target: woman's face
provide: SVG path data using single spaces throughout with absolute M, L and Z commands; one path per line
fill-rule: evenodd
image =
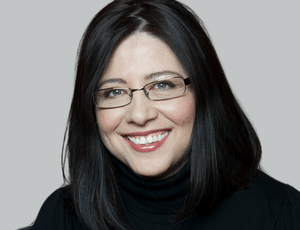
M 136 173 L 140 175 L 154 177 L 162 174 L 179 162 L 189 145 L 195 117 L 195 99 L 190 86 L 187 85 L 185 94 L 174 99 L 159 101 L 152 101 L 148 99 L 142 90 L 134 92 L 132 102 L 128 105 L 122 107 L 110 109 L 104 109 L 96 108 L 96 115 L 101 137 L 103 142 L 107 148 L 114 156 L 127 165 Z M 111 59 L 108 67 L 100 82 L 107 82 L 100 86 L 103 88 L 116 87 L 137 89 L 156 79 L 149 79 L 146 77 L 154 73 L 169 71 L 177 73 L 184 78 L 188 77 L 173 51 L 162 41 L 145 33 L 136 33 L 122 42 L 115 51 Z M 150 136 L 157 141 L 149 145 L 141 144 L 136 144 L 140 140 L 146 140 Z M 175 173 L 175 168 L 168 176 Z M 128 139 L 134 140 L 134 143 Z

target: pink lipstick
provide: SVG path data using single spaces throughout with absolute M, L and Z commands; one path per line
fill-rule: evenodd
M 154 151 L 160 147 L 165 141 L 169 135 L 169 130 L 162 130 L 156 131 L 152 130 L 154 131 L 143 132 L 129 133 L 128 134 L 123 136 L 124 140 L 136 151 L 141 152 L 150 152 Z

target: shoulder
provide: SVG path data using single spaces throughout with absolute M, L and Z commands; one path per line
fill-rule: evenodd
M 257 198 L 262 201 L 267 201 L 271 203 L 272 207 L 276 209 L 280 212 L 286 203 L 292 200 L 296 208 L 300 208 L 300 192 L 291 186 L 278 181 L 270 176 L 263 172 L 259 171 L 257 175 L 250 183 L 249 189 L 249 194 L 253 194 Z
M 64 194 L 63 188 L 60 188 L 56 190 L 51 194 L 50 194 L 43 204 L 41 211 L 43 209 L 50 209 L 54 207 L 59 203 L 62 201 Z
M 213 220 L 217 227 L 221 225 L 226 229 L 270 229 L 274 230 L 289 229 L 300 229 L 300 193 L 292 187 L 276 180 L 264 173 L 259 171 L 253 180 L 250 182 L 248 187 L 237 191 L 220 203 L 213 212 L 210 213 L 207 217 L 211 224 Z M 280 227 L 289 225 L 294 227 L 288 228 Z
M 262 226 L 268 226 L 272 229 L 282 229 L 277 227 L 280 222 L 285 225 L 292 223 L 297 224 L 298 228 L 288 228 L 291 229 L 299 229 L 300 227 L 299 218 L 300 220 L 300 194 L 297 190 L 290 186 L 276 180 L 265 173 L 261 171 L 259 171 L 254 179 L 249 183 L 249 188 L 237 192 L 236 196 L 243 200 L 242 203 L 247 207 L 248 211 L 248 215 L 254 219 L 258 223 Z
M 35 222 L 31 229 L 31 230 L 42 229 L 48 230 L 53 229 L 61 230 L 76 229 L 83 229 L 77 217 L 68 210 L 68 202 L 70 199 L 68 192 L 68 187 L 64 187 L 58 189 L 51 194 L 45 201 L 42 206 L 39 212 Z
M 281 210 L 276 227 L 278 227 L 275 229 L 300 229 L 300 192 L 288 185 L 286 198 L 283 204 Z
M 280 182 L 263 173 L 256 179 L 252 183 L 252 187 L 257 187 L 257 190 L 261 192 L 258 193 L 261 197 L 260 201 L 264 204 L 263 210 L 268 213 L 267 218 L 274 220 L 275 225 L 274 229 L 279 230 L 287 229 L 296 230 L 300 229 L 300 192 L 291 186 Z
M 273 229 L 300 229 L 300 192 L 291 186 L 278 181 L 273 178 L 262 172 L 259 172 L 256 178 L 250 182 L 249 195 L 252 194 L 254 197 L 255 203 L 251 205 L 257 213 L 265 218 L 262 222 L 272 225 Z
M 289 198 L 289 191 L 290 191 L 292 187 L 276 180 L 265 173 L 261 171 L 259 171 L 254 179 L 250 182 L 249 187 L 248 189 L 244 190 L 244 191 L 249 193 L 255 195 L 256 198 L 262 201 L 272 201 L 273 208 L 280 208 L 284 202 L 285 200 Z

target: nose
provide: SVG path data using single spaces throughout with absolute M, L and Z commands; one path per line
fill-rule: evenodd
M 153 105 L 155 102 L 148 99 L 142 90 L 140 91 L 136 91 L 133 93 L 133 97 L 131 103 L 127 106 L 128 110 L 126 116 L 126 121 L 129 123 L 134 123 L 140 126 L 144 125 L 149 121 L 156 119 L 158 115 L 158 112 Z

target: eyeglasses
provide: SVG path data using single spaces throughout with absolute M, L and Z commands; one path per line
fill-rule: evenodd
M 143 90 L 148 99 L 155 101 L 165 100 L 174 98 L 184 94 L 186 90 L 186 85 L 191 84 L 188 78 L 184 79 L 180 76 L 176 76 L 176 77 L 160 79 L 156 81 L 151 82 L 145 85 L 144 87 L 136 89 L 124 88 L 109 88 L 97 90 L 93 95 L 93 100 L 97 108 L 115 108 L 125 106 L 131 103 L 133 96 L 133 92 Z

